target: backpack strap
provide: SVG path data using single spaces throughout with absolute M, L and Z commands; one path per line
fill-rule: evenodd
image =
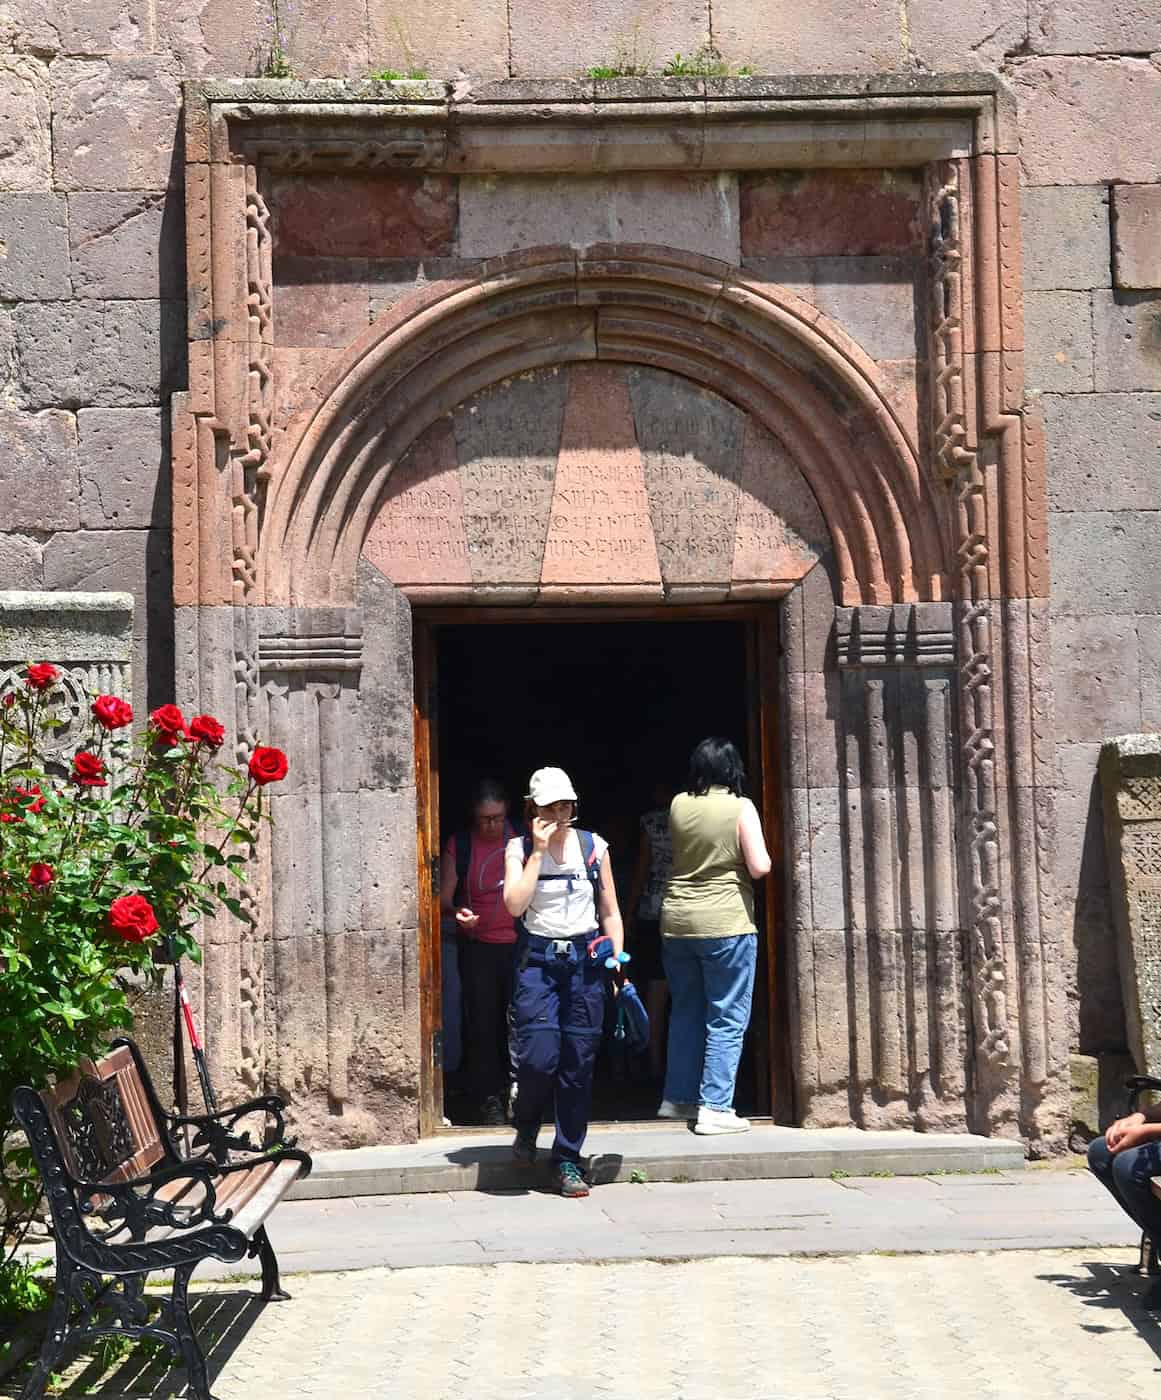
M 467 830 L 462 830 L 455 833 L 454 840 L 456 873 L 458 885 L 462 885 L 466 882 L 470 868 L 471 858 L 471 832 Z

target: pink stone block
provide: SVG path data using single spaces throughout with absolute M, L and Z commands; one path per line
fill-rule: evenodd
M 912 170 L 784 171 L 742 176 L 740 188 L 742 256 L 846 256 L 917 253 L 923 246 L 921 177 Z
M 447 177 L 406 174 L 392 175 L 333 174 L 282 176 L 272 182 L 270 201 L 273 214 L 274 245 L 277 256 L 413 257 L 451 254 L 457 223 L 457 191 L 455 181 Z
M 812 491 L 779 442 L 751 418 L 746 428 L 732 572 L 734 584 L 798 581 L 816 564 L 827 538 L 826 528 Z
M 332 349 L 285 347 L 279 346 L 273 350 L 273 422 L 276 431 L 282 430 L 310 399 L 312 387 L 334 361 L 338 352 Z
M 1113 264 L 1116 287 L 1128 290 L 1152 290 L 1161 288 L 1161 184 L 1144 185 L 1113 185 Z
M 387 493 L 364 544 L 363 556 L 397 585 L 469 585 L 471 580 L 462 492 L 451 420 L 444 416 L 421 436 L 395 468 L 389 480 Z
M 577 584 L 644 584 L 661 586 L 661 578 L 640 450 L 637 443 L 628 388 L 621 367 L 592 364 L 572 367 L 541 579 L 542 586 Z
M 360 260 L 349 263 L 333 259 L 292 258 L 281 258 L 275 267 L 274 330 L 277 343 L 284 346 L 345 348 L 365 330 L 370 320 L 370 302 L 365 263 Z

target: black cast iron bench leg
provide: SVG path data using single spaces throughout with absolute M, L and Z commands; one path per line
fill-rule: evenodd
M 278 1262 L 264 1225 L 255 1232 L 251 1242 L 250 1251 L 251 1257 L 258 1256 L 261 1262 L 262 1276 L 261 1298 L 263 1302 L 290 1300 L 291 1295 L 281 1288 Z
M 179 1265 L 175 1268 L 171 1301 L 174 1331 L 187 1371 L 189 1394 L 197 1400 L 214 1400 L 209 1389 L 208 1376 L 205 1360 L 193 1328 L 189 1312 L 188 1289 L 190 1278 L 199 1261 Z

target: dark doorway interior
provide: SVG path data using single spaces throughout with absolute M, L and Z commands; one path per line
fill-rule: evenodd
M 747 660 L 750 622 L 742 621 L 632 621 L 476 623 L 435 626 L 438 721 L 440 845 L 465 824 L 468 794 L 480 776 L 499 777 L 512 795 L 512 816 L 521 817 L 529 772 L 546 763 L 566 768 L 580 793 L 579 825 L 599 832 L 608 840 L 623 914 L 638 850 L 640 816 L 652 806 L 655 785 L 680 786 L 692 745 L 710 733 L 731 736 L 744 753 L 754 790 L 761 781 L 760 761 L 753 749 L 755 697 Z M 598 1066 L 593 1120 L 638 1120 L 652 1116 L 661 1092 L 642 1063 L 626 1065 L 607 1041 Z M 755 1011 L 738 1085 L 737 1108 L 740 1113 L 769 1111 L 765 1047 L 768 1025 L 764 973 L 760 970 L 755 992 Z M 454 1078 L 445 1092 L 445 1112 L 455 1125 L 472 1121 L 473 1106 L 457 1094 Z

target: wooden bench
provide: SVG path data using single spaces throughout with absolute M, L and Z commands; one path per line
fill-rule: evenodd
M 232 1263 L 247 1256 L 261 1259 L 263 1302 L 282 1298 L 277 1261 L 265 1229 L 266 1219 L 296 1178 L 310 1174 L 311 1158 L 284 1135 L 284 1100 L 269 1095 L 210 1114 L 176 1117 L 163 1111 L 136 1044 L 119 1038 L 99 1063 L 84 1062 L 74 1076 L 50 1090 L 16 1089 L 13 1109 L 27 1136 L 49 1201 L 56 1252 L 55 1295 L 42 1352 L 20 1400 L 38 1400 L 65 1350 L 82 1341 L 110 1335 L 155 1338 L 167 1344 L 187 1367 L 189 1392 L 199 1400 L 211 1400 L 206 1365 L 189 1316 L 188 1285 L 196 1265 L 211 1257 Z M 148 1274 L 173 1269 L 172 1289 L 154 1316 L 143 1293 Z M 264 1114 L 259 1142 L 253 1142 L 242 1120 Z M 189 1148 L 178 1150 L 184 1136 Z

